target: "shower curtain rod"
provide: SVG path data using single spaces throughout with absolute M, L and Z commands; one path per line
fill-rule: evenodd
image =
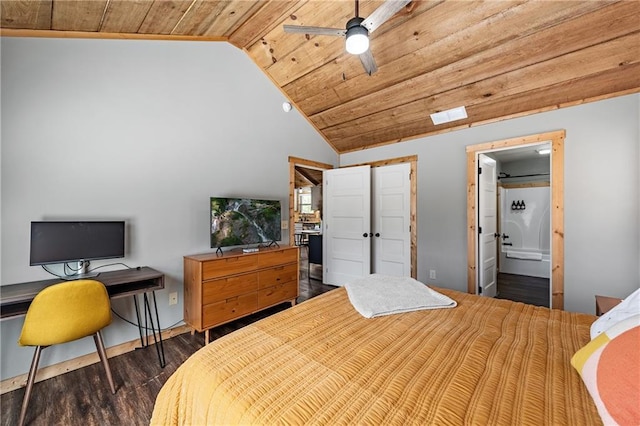
M 551 174 L 549 173 L 529 174 L 527 175 L 513 175 L 513 176 L 507 173 L 501 172 L 500 171 L 498 178 L 498 179 L 513 178 L 527 177 L 544 176 L 548 176 Z

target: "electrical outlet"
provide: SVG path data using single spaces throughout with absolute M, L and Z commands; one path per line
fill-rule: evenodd
M 169 293 L 169 305 L 176 305 L 178 302 L 178 293 L 176 292 L 171 292 L 173 293 Z
M 429 278 L 433 280 L 437 279 L 436 278 L 436 271 L 433 269 L 432 268 L 429 272 Z
M 281 229 L 285 230 L 289 229 L 288 228 L 289 221 L 287 220 L 282 220 L 281 223 Z

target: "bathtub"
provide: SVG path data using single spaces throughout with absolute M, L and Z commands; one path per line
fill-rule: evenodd
M 544 251 L 532 249 L 517 248 L 513 248 L 509 246 L 502 246 L 502 250 L 500 254 L 500 258 L 499 271 L 505 273 L 545 278 L 550 278 L 550 255 L 549 251 Z

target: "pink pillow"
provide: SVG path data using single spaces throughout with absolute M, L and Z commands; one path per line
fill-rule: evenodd
M 592 398 L 605 425 L 640 425 L 640 315 L 635 315 L 614 325 L 606 331 L 600 334 L 577 352 L 572 358 L 571 363 L 580 374 Z

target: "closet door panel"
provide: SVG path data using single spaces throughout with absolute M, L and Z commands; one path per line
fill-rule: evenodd
M 411 251 L 410 206 L 410 179 L 411 167 L 409 163 L 385 166 L 372 169 L 373 204 L 372 213 L 373 231 L 372 272 L 386 275 L 401 276 L 411 276 Z
M 371 209 L 371 182 L 369 166 L 358 166 L 324 171 L 323 176 L 324 183 L 323 212 L 324 224 L 323 237 L 324 283 L 341 286 L 349 281 L 361 277 L 370 273 L 371 251 L 371 225 L 370 221 Z

